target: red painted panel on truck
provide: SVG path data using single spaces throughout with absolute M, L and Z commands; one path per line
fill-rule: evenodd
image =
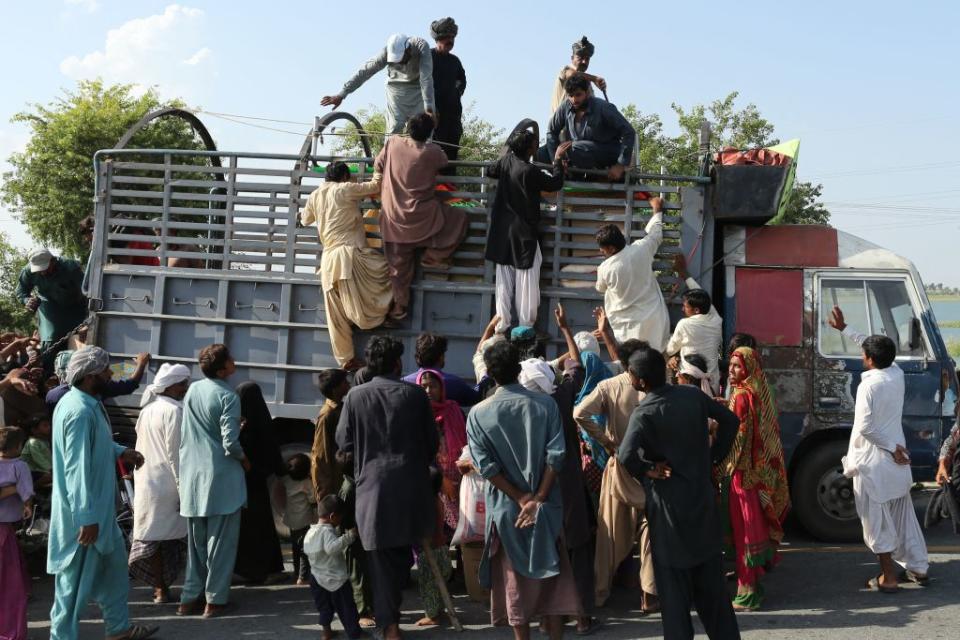
M 837 267 L 839 259 L 838 254 L 837 231 L 832 227 L 813 225 L 785 225 L 781 226 L 767 226 L 754 230 L 748 230 L 745 244 L 746 262 L 750 264 L 795 267 Z
M 799 270 L 748 268 L 738 267 L 736 273 L 736 331 L 752 334 L 761 345 L 782 346 L 801 346 L 803 334 L 803 272 Z

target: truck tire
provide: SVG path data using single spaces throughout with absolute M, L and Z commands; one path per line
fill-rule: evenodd
M 823 541 L 834 542 L 862 542 L 862 528 L 855 507 L 852 480 L 842 475 L 841 458 L 846 454 L 847 442 L 839 439 L 825 442 L 808 452 L 799 462 L 793 477 L 791 495 L 795 514 L 802 525 L 811 535 Z

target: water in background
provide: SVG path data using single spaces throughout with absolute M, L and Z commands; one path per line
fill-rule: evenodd
M 932 300 L 931 305 L 938 323 L 960 322 L 960 299 L 949 299 L 945 300 Z M 960 340 L 960 328 L 953 328 L 941 327 L 940 330 L 945 341 L 956 340 Z

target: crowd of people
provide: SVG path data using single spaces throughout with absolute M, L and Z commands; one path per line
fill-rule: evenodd
M 595 48 L 585 37 L 573 44 L 571 62 L 559 72 L 545 146 L 529 131 L 516 131 L 488 175 L 497 179 L 485 255 L 495 266 L 495 311 L 473 354 L 473 382 L 446 371 L 446 337 L 426 332 L 416 340 L 416 370 L 403 376 L 403 343 L 382 330 L 369 339 L 362 359 L 354 352 L 352 330 L 398 327 L 410 314 L 410 289 L 417 254 L 423 267 L 444 269 L 468 230 L 467 216 L 437 196 L 434 182 L 457 157 L 466 75 L 452 49 L 459 29 L 450 17 L 430 25 L 435 44 L 398 34 L 325 104 L 336 105 L 379 70 L 387 69 L 387 130 L 392 134 L 375 160 L 372 181 L 354 182 L 347 164 L 332 161 L 299 216 L 303 224 L 317 226 L 323 250 L 319 271 L 332 350 L 339 367 L 318 373 L 321 402 L 310 453 L 283 457 L 262 390 L 256 383 L 229 384 L 237 366 L 225 344 L 211 344 L 198 353 L 199 381 L 184 364 L 162 363 L 143 392 L 135 449 L 117 445 L 102 400 L 136 392 L 151 358 L 143 353 L 129 377 L 115 381 L 107 351 L 83 343 L 83 270 L 78 263 L 37 250 L 19 280 L 18 299 L 39 318 L 37 336 L 0 336 L 0 575 L 1 637 L 25 639 L 28 581 L 14 531 L 46 494 L 51 515 L 46 570 L 56 578 L 50 637 L 74 638 L 88 600 L 102 608 L 106 638 L 140 640 L 158 629 L 129 621 L 130 577 L 149 585 L 158 604 L 177 601 L 177 615 L 216 618 L 229 611 L 231 584 L 287 580 L 273 510 L 278 505 L 289 533 L 295 582 L 310 589 L 325 639 L 336 616 L 350 639 L 375 626 L 389 640 L 399 638 L 403 591 L 415 566 L 424 626 L 439 625 L 451 611 L 450 586 L 468 580 L 458 537 L 469 500 L 482 501 L 482 553 L 476 579 L 489 593 L 491 623 L 511 626 L 517 639 L 529 638 L 531 622 L 556 639 L 570 622 L 584 636 L 603 624 L 598 613 L 618 587 L 638 587 L 641 614 L 660 612 L 666 639 L 693 638 L 692 607 L 712 640 L 740 637 L 735 612 L 756 610 L 764 605 L 763 576 L 776 565 L 790 498 L 774 394 L 764 372 L 760 348 L 750 335 L 736 334 L 724 345 L 721 316 L 679 258 L 674 267 L 684 282 L 683 319 L 672 325 L 652 263 L 663 238 L 663 200 L 653 197 L 645 237 L 630 243 L 617 224 L 602 225 L 595 234 L 601 262 L 595 283 L 604 305 L 595 310 L 596 326 L 574 334 L 561 305 L 552 311 L 565 351 L 551 360 L 538 330 L 541 192 L 560 190 L 570 167 L 605 170 L 618 181 L 629 165 L 636 134 L 616 108 L 592 93 L 607 90 L 604 78 L 585 73 Z M 857 392 L 856 419 L 843 471 L 852 479 L 866 544 L 877 556 L 882 570 L 867 586 L 895 593 L 899 579 L 927 582 L 927 552 L 909 497 L 910 469 L 901 422 L 904 381 L 889 337 L 855 335 L 836 308 L 830 324 L 862 344 L 866 371 Z M 116 519 L 117 462 L 132 470 L 135 491 L 129 544 Z M 379 193 L 383 252 L 368 246 L 359 202 Z M 937 481 L 948 483 L 960 435 L 956 428 L 944 448 Z M 185 575 L 178 597 L 171 591 L 181 572 Z M 729 596 L 725 578 L 736 579 L 736 593 Z

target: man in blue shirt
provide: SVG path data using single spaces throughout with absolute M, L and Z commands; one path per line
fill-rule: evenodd
M 550 162 L 562 141 L 571 141 L 572 145 L 567 154 L 571 166 L 583 169 L 608 169 L 608 178 L 615 181 L 621 179 L 630 163 L 636 139 L 636 133 L 630 124 L 614 105 L 589 94 L 589 81 L 582 73 L 574 73 L 563 82 L 567 98 L 555 112 L 548 126 L 547 143 L 537 154 L 542 162 Z
M 192 615 L 202 612 L 205 619 L 221 615 L 227 605 L 239 538 L 240 510 L 246 503 L 246 486 L 244 472 L 250 469 L 250 464 L 240 444 L 240 402 L 236 392 L 225 382 L 236 370 L 235 362 L 224 344 L 213 344 L 202 349 L 199 356 L 199 366 L 205 378 L 191 385 L 184 399 L 180 461 L 180 514 L 188 520 L 188 561 L 178 615 Z
M 74 353 L 66 372 L 66 380 L 72 387 L 58 405 L 53 418 L 52 446 L 53 464 L 53 483 L 47 571 L 55 576 L 55 595 L 51 615 L 51 640 L 77 639 L 79 619 L 91 599 L 102 609 L 107 640 L 135 639 L 139 640 L 153 635 L 158 629 L 129 624 L 128 601 L 129 587 L 126 546 L 116 520 L 116 461 L 119 457 L 128 465 L 138 468 L 144 463 L 143 456 L 114 442 L 106 413 L 98 398 L 110 378 L 108 353 L 97 347 L 86 347 Z
M 418 337 L 415 348 L 415 361 L 419 368 L 414 372 L 404 377 L 404 381 L 416 384 L 417 377 L 424 369 L 438 370 L 443 378 L 447 398 L 466 406 L 473 405 L 481 399 L 476 387 L 467 383 L 457 375 L 443 371 L 448 344 L 447 339 L 443 336 L 431 333 L 423 333 Z

